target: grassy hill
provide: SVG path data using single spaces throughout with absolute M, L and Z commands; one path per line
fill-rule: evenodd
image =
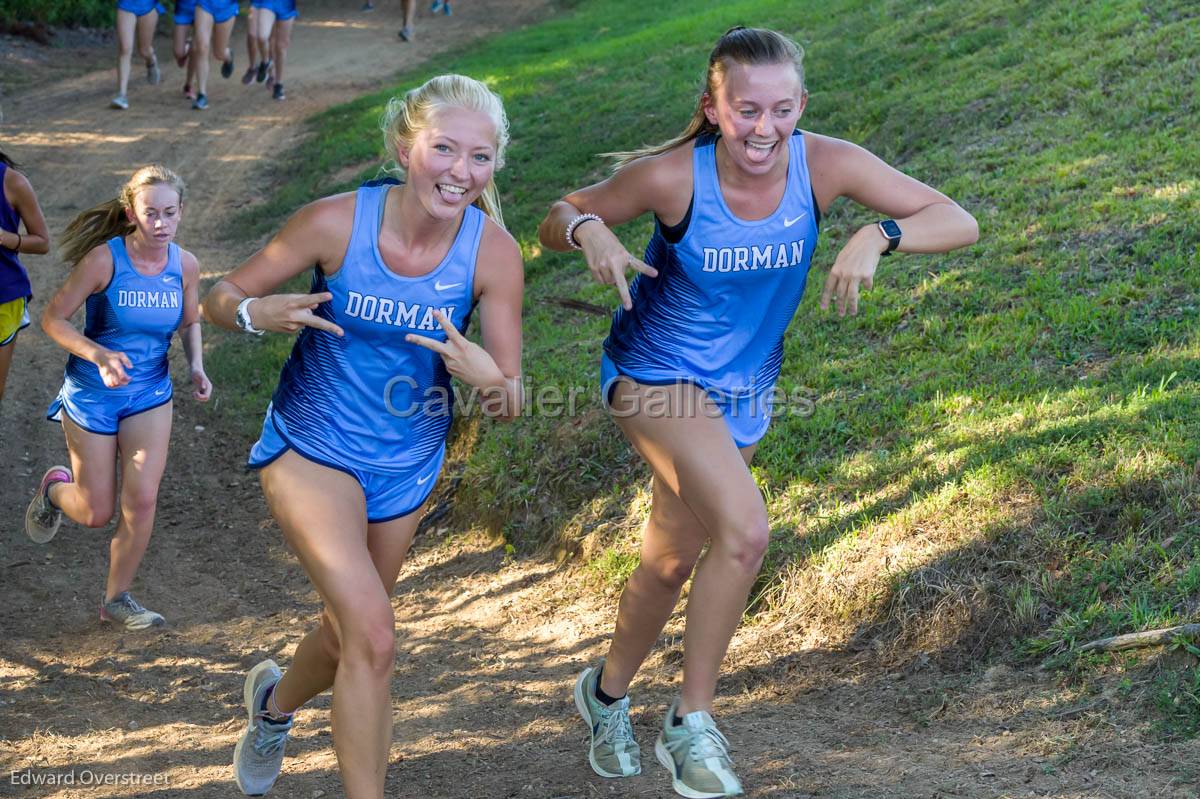
M 840 320 L 817 309 L 820 284 L 842 242 L 874 215 L 843 200 L 825 218 L 806 297 L 789 331 L 781 387 L 800 398 L 764 440 L 753 468 L 772 513 L 772 545 L 751 606 L 756 617 L 789 630 L 796 644 L 874 646 L 888 660 L 927 654 L 959 666 L 991 658 L 1044 659 L 1068 666 L 1132 663 L 1115 657 L 1076 659 L 1074 646 L 1103 635 L 1200 620 L 1200 326 L 1197 321 L 1200 190 L 1195 143 L 1200 85 L 1200 9 L 1191 0 L 877 2 L 770 0 L 712 3 L 563 2 L 559 13 L 539 25 L 488 40 L 437 65 L 487 80 L 505 99 L 514 134 L 508 166 L 500 176 L 507 221 L 527 257 L 526 370 L 532 390 L 584 388 L 574 414 L 526 417 L 509 427 L 470 419 L 458 422 L 452 446 L 456 520 L 501 534 L 520 553 L 551 545 L 588 563 L 600 580 L 616 586 L 636 563 L 637 532 L 647 506 L 647 473 L 598 404 L 597 362 L 608 319 L 561 300 L 613 307 L 612 289 L 592 284 L 580 257 L 541 252 L 534 229 L 550 203 L 569 189 L 600 178 L 608 167 L 594 154 L 662 140 L 681 129 L 695 103 L 707 52 L 723 29 L 738 23 L 778 28 L 804 44 L 811 99 L 801 127 L 850 139 L 955 198 L 981 222 L 978 245 L 947 256 L 902 256 L 885 261 L 857 319 Z M 382 153 L 376 121 L 390 91 L 359 99 L 313 119 L 313 136 L 279 167 L 279 188 L 270 201 L 244 216 L 241 236 L 262 235 L 305 201 L 372 176 Z M 231 341 L 210 359 L 222 383 L 258 384 L 246 407 L 261 410 L 289 341 Z M 1172 731 L 1190 735 L 1200 722 L 1200 673 L 1190 664 L 1155 677 L 1154 694 Z M 632 249 L 643 246 L 651 225 L 647 219 L 618 231 Z M 401 75 L 398 91 L 434 73 Z

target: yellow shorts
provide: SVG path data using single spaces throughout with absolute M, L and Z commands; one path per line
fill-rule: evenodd
M 0 305 L 0 346 L 6 346 L 14 340 L 18 332 L 30 324 L 28 315 L 26 298 L 18 298 Z

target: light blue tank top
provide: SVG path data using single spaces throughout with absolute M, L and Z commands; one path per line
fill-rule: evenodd
M 365 183 L 357 192 L 352 233 L 343 265 L 329 278 L 316 268 L 311 291 L 332 293 L 332 300 L 319 306 L 314 313 L 341 326 L 345 337 L 308 327 L 300 331 L 272 400 L 273 413 L 282 419 L 289 443 L 307 456 L 385 474 L 401 474 L 425 463 L 443 445 L 452 420 L 451 378 L 439 354 L 404 340 L 409 332 L 443 341 L 447 338 L 432 313 L 440 308 L 460 331 L 466 331 L 473 308 L 473 287 L 477 254 L 485 222 L 485 213 L 469 205 L 448 254 L 431 272 L 419 277 L 404 277 L 388 269 L 379 252 L 378 239 L 387 193 L 395 180 Z
M 698 138 L 693 151 L 693 198 L 686 230 L 676 242 L 670 242 L 659 222 L 646 250 L 645 261 L 659 270 L 657 279 L 639 274 L 631 286 L 632 311 L 617 308 L 604 349 L 620 372 L 646 384 L 665 384 L 683 380 L 693 382 L 727 400 L 759 396 L 771 390 L 782 366 L 783 335 L 801 299 L 818 234 L 818 220 L 806 161 L 803 135 L 798 130 L 789 140 L 788 181 L 780 204 L 767 218 L 750 221 L 737 218 L 725 203 L 717 178 L 715 135 Z
M 113 261 L 112 279 L 104 290 L 90 296 L 87 300 L 84 335 L 107 349 L 126 353 L 133 365 L 125 371 L 130 379 L 126 385 L 113 389 L 106 388 L 96 365 L 74 355 L 67 360 L 66 377 L 78 385 L 123 393 L 135 393 L 159 382 L 168 374 L 168 351 L 172 337 L 183 319 L 183 277 L 179 246 L 168 244 L 167 264 L 158 274 L 151 276 L 142 275 L 132 266 L 123 237 L 114 237 L 107 242 Z

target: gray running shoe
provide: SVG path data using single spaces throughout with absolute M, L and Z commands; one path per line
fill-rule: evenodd
M 165 620 L 160 614 L 142 607 L 132 596 L 129 591 L 125 591 L 118 595 L 113 600 L 102 604 L 100 614 L 101 620 L 119 623 L 129 630 L 134 631 L 144 630 L 153 627 L 161 627 L 165 625 Z
M 113 98 L 110 103 L 110 107 L 120 110 L 126 110 L 129 108 L 129 104 L 126 95 L 122 94 Z
M 208 108 L 208 101 L 205 93 L 199 93 L 193 102 L 192 107 L 195 110 L 203 110 Z
M 398 35 L 400 39 L 406 42 L 412 42 L 415 36 L 413 26 L 404 26 L 399 30 Z
M 676 726 L 671 723 L 678 704 L 678 698 L 667 711 L 662 732 L 656 741 L 655 750 L 656 758 L 672 775 L 674 791 L 690 799 L 709 799 L 741 795 L 743 791 L 740 782 L 734 773 L 728 751 L 728 741 L 717 728 L 710 715 L 703 711 L 695 711 L 684 716 L 680 725 Z
M 278 682 L 282 675 L 278 667 L 273 660 L 268 659 L 256 665 L 247 675 L 244 686 L 244 698 L 248 721 L 247 727 L 235 748 L 233 763 L 237 785 L 244 794 L 254 796 L 264 795 L 270 790 L 280 773 L 286 741 L 293 724 L 292 719 L 282 724 L 269 721 L 261 710 L 263 698 L 267 690 Z
M 161 73 L 156 59 L 155 59 L 147 63 L 147 82 L 152 85 L 155 85 L 159 83 L 161 79 Z
M 62 520 L 62 512 L 51 503 L 48 496 L 48 490 L 54 482 L 73 482 L 73 476 L 66 466 L 53 466 L 45 472 L 37 490 L 27 509 L 25 520 L 25 529 L 29 538 L 36 543 L 47 543 L 55 537 Z
M 597 698 L 595 693 L 599 674 L 603 665 L 602 660 L 600 667 L 588 667 L 578 677 L 574 690 L 575 705 L 590 729 L 589 762 L 596 774 L 608 778 L 617 778 L 638 775 L 641 770 L 639 749 L 633 734 L 629 716 L 630 697 L 626 696 L 610 705 L 606 705 Z

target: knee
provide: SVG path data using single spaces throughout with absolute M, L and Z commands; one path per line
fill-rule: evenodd
M 738 567 L 749 573 L 756 574 L 760 568 L 768 547 L 770 538 L 770 527 L 765 514 L 755 516 L 739 524 L 730 526 L 714 541 L 714 546 L 720 548 Z
M 132 44 L 126 44 L 122 42 L 118 42 L 118 53 L 120 58 L 126 58 L 131 56 L 133 51 Z
M 334 662 L 339 661 L 341 648 L 337 633 L 327 611 L 322 614 L 320 627 L 321 635 L 321 642 L 324 653 Z
M 388 604 L 386 611 L 364 612 L 359 611 L 359 617 L 353 625 L 342 624 L 343 639 L 340 644 L 340 658 L 343 663 L 355 663 L 368 669 L 372 674 L 382 677 L 390 676 L 393 670 L 396 650 L 394 617 Z
M 210 50 L 210 46 L 207 42 L 193 41 L 192 49 L 197 58 L 206 58 Z
M 692 574 L 696 561 L 696 557 L 677 554 L 671 554 L 658 557 L 652 560 L 643 560 L 639 567 L 641 571 L 655 581 L 660 587 L 673 591 L 679 591 Z
M 81 522 L 85 526 L 89 528 L 102 528 L 107 526 L 113 518 L 115 511 L 113 502 L 101 503 L 90 503 L 87 508 L 85 515 Z
M 145 518 L 154 515 L 157 499 L 157 486 L 143 487 L 130 487 L 122 493 L 122 511 L 132 519 Z

